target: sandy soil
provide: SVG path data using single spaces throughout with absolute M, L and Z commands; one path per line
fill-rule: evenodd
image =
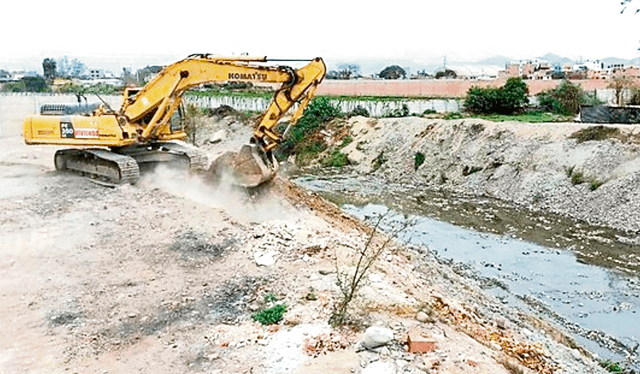
M 373 372 L 374 362 L 388 363 L 389 373 L 497 373 L 533 369 L 539 372 L 599 372 L 599 368 L 587 355 L 563 345 L 563 334 L 549 327 L 532 326 L 520 312 L 504 310 L 500 302 L 488 296 L 419 249 L 391 245 L 374 268 L 352 310 L 356 327 L 335 330 L 327 324 L 338 295 L 335 266 L 347 271 L 368 236 L 366 227 L 318 197 L 280 180 L 255 195 L 218 187 L 214 188 L 193 177 L 162 170 L 144 176 L 137 185 L 106 188 L 81 177 L 54 171 L 52 163 L 54 147 L 26 147 L 20 138 L 0 139 L 0 247 L 2 252 L 0 288 L 0 373 L 328 373 Z M 361 350 L 362 330 L 372 324 L 392 329 L 395 341 L 376 351 Z M 252 320 L 251 314 L 272 304 L 267 295 L 289 306 L 283 322 L 276 326 L 263 326 Z M 437 342 L 437 351 L 424 354 L 406 353 L 406 333 L 415 328 L 426 330 Z M 258 266 L 256 258 L 273 257 L 274 265 Z M 428 312 L 428 320 L 419 323 L 415 317 L 419 309 Z

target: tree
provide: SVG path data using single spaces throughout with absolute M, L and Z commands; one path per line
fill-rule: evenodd
M 623 94 L 625 90 L 630 88 L 634 86 L 634 81 L 625 75 L 620 76 L 614 76 L 611 82 L 607 87 L 614 90 L 616 101 L 617 106 L 624 106 L 624 101 Z
M 457 76 L 456 72 L 450 69 L 445 69 L 447 70 L 437 72 L 435 75 L 436 80 L 437 79 L 446 78 L 450 78 L 454 79 L 458 77 Z
M 406 77 L 406 73 L 404 69 L 397 65 L 391 65 L 393 66 L 389 66 L 384 69 L 379 73 L 379 77 L 385 79 L 397 79 L 404 78 Z
M 52 81 L 56 76 L 56 62 L 54 59 L 50 58 L 45 58 L 43 61 L 43 70 L 45 79 Z
M 544 91 L 538 94 L 539 104 L 543 110 L 566 115 L 578 113 L 581 104 L 585 102 L 586 96 L 580 85 L 571 83 L 569 80 L 563 80 L 557 88 Z
M 338 71 L 334 70 L 329 71 L 326 75 L 326 79 L 342 79 L 347 80 L 359 77 L 359 73 L 360 67 L 357 65 L 349 64 L 345 64 L 340 66 Z
M 528 104 L 528 96 L 529 92 L 527 84 L 519 77 L 513 77 L 508 79 L 504 86 L 501 89 L 503 110 L 506 112 L 512 112 Z
M 351 64 L 340 65 L 338 73 L 339 77 L 338 79 L 349 79 L 356 78 L 358 75 L 359 70 L 359 66 Z

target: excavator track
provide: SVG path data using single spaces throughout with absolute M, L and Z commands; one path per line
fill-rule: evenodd
M 188 144 L 179 142 L 156 142 L 147 144 L 140 146 L 134 146 L 125 148 L 113 149 L 117 154 L 129 156 L 136 160 L 140 168 L 144 170 L 160 164 L 172 165 L 180 167 L 186 167 L 191 173 L 204 173 L 208 168 L 208 160 L 207 155 L 197 148 Z
M 68 170 L 102 180 L 112 184 L 135 184 L 139 179 L 140 175 L 138 165 L 134 158 L 124 155 L 114 153 L 104 149 L 67 149 L 63 150 L 58 150 L 55 155 L 55 166 L 57 170 Z
M 189 168 L 190 172 L 195 173 L 200 173 L 205 172 L 208 168 L 208 159 L 207 155 L 197 148 L 189 145 L 185 145 L 178 143 L 172 142 L 162 143 L 162 147 L 170 152 L 182 154 L 189 159 Z

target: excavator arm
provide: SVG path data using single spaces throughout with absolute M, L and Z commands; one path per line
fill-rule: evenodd
M 119 113 L 128 123 L 135 124 L 140 141 L 159 140 L 168 140 L 184 135 L 171 133 L 169 126 L 169 120 L 181 101 L 184 92 L 191 88 L 205 83 L 242 81 L 243 82 L 282 83 L 269 107 L 262 117 L 254 133 L 254 140 L 268 151 L 272 150 L 281 140 L 280 136 L 274 132 L 274 127 L 296 103 L 300 104 L 292 119 L 293 123 L 297 120 L 313 95 L 317 86 L 322 80 L 326 72 L 326 67 L 321 58 L 316 58 L 300 69 L 295 70 L 287 66 L 266 66 L 257 64 L 270 61 L 265 57 L 219 57 L 207 55 L 194 55 L 166 67 L 136 94 L 125 99 Z

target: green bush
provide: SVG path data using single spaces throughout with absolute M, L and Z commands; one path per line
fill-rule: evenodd
M 338 150 L 337 150 L 332 153 L 330 157 L 326 159 L 323 163 L 323 166 L 328 167 L 342 167 L 348 165 L 349 163 L 347 156 Z
M 585 93 L 580 85 L 574 84 L 567 80 L 563 80 L 555 89 L 546 90 L 538 94 L 539 104 L 540 108 L 546 111 L 552 112 L 564 115 L 574 115 L 578 113 L 581 105 L 599 105 L 603 102 L 598 99 L 595 93 Z
M 467 110 L 479 114 L 489 114 L 493 113 L 502 114 L 511 114 L 523 108 L 528 102 L 528 87 L 524 81 L 520 78 L 509 78 L 503 87 L 495 88 L 489 88 L 471 87 L 467 92 L 464 105 Z
M 402 104 L 402 107 L 391 110 L 384 115 L 384 117 L 389 117 L 393 118 L 400 117 L 405 117 L 409 116 L 410 112 L 410 110 L 407 104 Z
M 447 112 L 443 117 L 444 120 L 452 120 L 464 118 L 464 117 L 461 113 L 455 112 Z
M 363 108 L 363 107 L 358 105 L 356 108 L 355 108 L 350 112 L 348 114 L 349 117 L 358 116 L 370 117 L 370 114 L 367 109 Z
M 423 164 L 425 160 L 425 156 L 424 154 L 420 152 L 416 152 L 414 158 L 414 170 L 417 171 L 419 167 Z
M 311 159 L 318 153 L 324 151 L 328 146 L 318 132 L 327 123 L 333 119 L 342 115 L 340 109 L 332 104 L 328 98 L 324 97 L 319 97 L 313 99 L 296 125 L 292 127 L 288 137 L 277 149 L 276 154 L 277 158 L 284 159 L 294 153 L 297 155 L 296 160 L 297 164 L 303 165 Z
M 252 315 L 252 319 L 264 325 L 268 325 L 275 324 L 279 323 L 282 319 L 284 314 L 287 310 L 286 305 L 278 304 L 271 308 L 263 310 Z
M 46 83 L 45 79 L 41 77 L 23 77 L 22 79 L 16 82 L 12 82 L 6 83 L 3 87 L 3 91 L 8 92 L 49 92 L 50 90 L 49 86 Z
M 289 140 L 295 144 L 297 143 L 306 136 L 311 133 L 323 124 L 341 115 L 340 109 L 333 105 L 327 97 L 319 97 L 314 99 L 313 99 L 298 122 L 292 129 L 290 135 Z

